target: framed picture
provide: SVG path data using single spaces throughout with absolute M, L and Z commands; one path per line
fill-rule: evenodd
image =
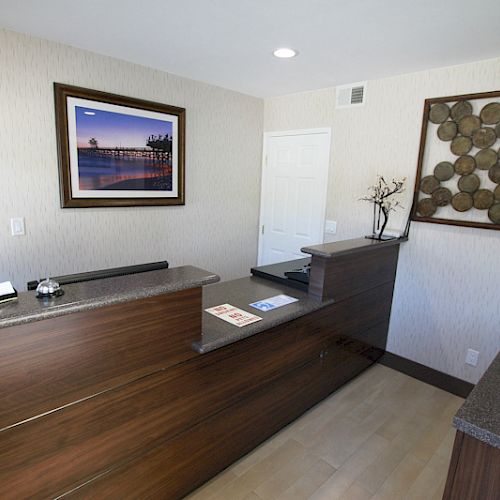
M 412 219 L 417 221 L 500 230 L 500 91 L 427 99 L 424 108 L 420 146 L 412 212 Z
M 61 204 L 62 208 L 170 205 L 183 205 L 185 188 L 184 157 L 185 131 L 185 109 L 167 105 L 62 84 L 54 83 L 56 126 L 58 145 Z

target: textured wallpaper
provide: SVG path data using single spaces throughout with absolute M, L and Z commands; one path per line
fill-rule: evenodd
M 269 99 L 265 101 L 264 131 L 326 127 L 332 127 L 332 142 L 328 197 L 327 218 L 337 221 L 337 234 L 329 240 L 341 240 L 367 234 L 371 231 L 371 205 L 358 201 L 379 172 L 387 176 L 407 176 L 406 211 L 390 215 L 389 228 L 402 229 L 410 206 L 416 171 L 423 106 L 425 98 L 496 90 L 500 90 L 500 58 L 476 63 L 438 69 L 368 82 L 366 106 L 335 110 L 335 88 Z M 500 232 L 413 222 L 409 241 L 401 248 L 387 350 L 471 382 L 478 380 L 500 347 L 500 304 L 498 288 L 500 281 Z M 464 363 L 466 352 L 469 347 L 480 351 L 478 367 L 472 367 Z
M 415 176 L 424 98 L 500 89 L 500 59 L 428 71 L 369 82 L 365 107 L 335 110 L 334 88 L 270 99 L 265 102 L 255 98 L 67 46 L 0 30 L 0 280 L 11 279 L 21 290 L 27 280 L 50 274 L 55 275 L 168 259 L 172 265 L 194 264 L 219 274 L 225 279 L 247 275 L 250 267 L 256 263 L 263 114 L 265 131 L 326 127 L 332 127 L 332 144 L 327 217 L 338 222 L 338 232 L 331 241 L 356 237 L 371 231 L 371 206 L 358 200 L 379 173 L 389 176 L 408 176 L 407 213 Z M 56 81 L 185 107 L 187 116 L 186 173 L 186 207 L 60 209 L 52 82 Z M 500 308 L 498 299 L 500 232 L 413 222 L 410 241 L 401 247 L 388 350 L 472 382 L 477 381 L 500 347 Z M 10 237 L 9 217 L 25 216 L 27 236 Z M 477 368 L 463 364 L 468 346 L 481 352 Z M 403 228 L 406 213 L 391 217 L 390 228 Z
M 193 264 L 219 274 L 226 279 L 248 275 L 250 267 L 256 263 L 260 186 L 263 108 L 262 100 L 93 53 L 7 31 L 0 30 L 0 281 L 9 279 L 21 290 L 30 279 L 50 274 L 57 275 L 168 259 L 172 266 Z M 180 106 L 186 108 L 186 205 L 182 207 L 163 207 L 60 209 L 54 116 L 53 85 L 54 81 Z M 26 217 L 26 236 L 10 237 L 9 217 Z

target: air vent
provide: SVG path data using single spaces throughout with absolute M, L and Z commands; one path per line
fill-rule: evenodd
M 339 86 L 336 89 L 336 108 L 344 108 L 348 107 L 364 105 L 366 100 L 366 82 L 359 82 L 354 84 Z

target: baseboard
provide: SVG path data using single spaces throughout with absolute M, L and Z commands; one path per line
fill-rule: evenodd
M 421 364 L 386 351 L 377 362 L 381 364 L 394 369 L 419 380 L 461 397 L 466 398 L 474 387 L 474 384 L 465 381 L 444 373 Z

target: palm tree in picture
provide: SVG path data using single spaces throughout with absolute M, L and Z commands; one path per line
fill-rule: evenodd
M 98 142 L 93 136 L 88 142 L 90 146 L 96 149 L 98 148 Z

